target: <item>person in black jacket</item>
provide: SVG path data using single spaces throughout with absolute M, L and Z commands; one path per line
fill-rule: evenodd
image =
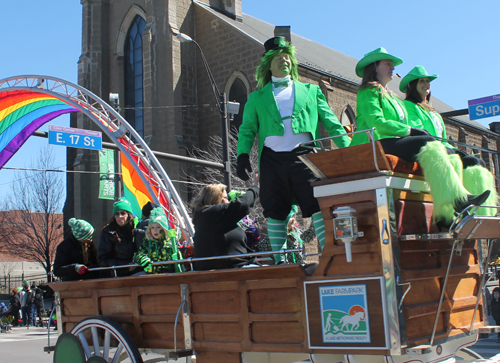
M 131 204 L 125 198 L 121 198 L 114 204 L 113 213 L 113 217 L 103 229 L 101 234 L 101 238 L 99 243 L 97 256 L 98 262 L 101 267 L 118 266 L 132 264 L 132 260 L 134 253 L 138 251 L 144 237 L 144 230 L 135 229 L 133 212 Z M 129 276 L 135 272 L 136 268 L 120 268 L 116 270 L 117 276 Z
M 71 218 L 68 223 L 71 228 L 72 233 L 58 245 L 54 262 L 54 275 L 58 277 L 63 281 L 81 280 L 99 278 L 98 272 L 89 272 L 87 268 L 98 267 L 97 258 L 97 250 L 93 243 L 93 237 L 94 229 L 91 224 L 81 219 Z
M 246 234 L 237 224 L 242 218 L 250 213 L 254 206 L 259 194 L 258 181 L 258 176 L 256 175 L 253 185 L 245 194 L 229 203 L 225 184 L 211 184 L 204 187 L 192 205 L 194 212 L 193 222 L 195 227 L 194 244 L 195 258 L 243 254 L 253 252 L 248 246 Z M 228 259 L 224 259 L 201 261 L 196 262 L 195 269 L 200 270 L 219 269 L 241 267 L 260 266 L 255 257 L 235 257 Z
M 500 325 L 500 287 L 497 287 L 493 289 L 493 290 L 491 302 L 490 309 L 491 314 L 496 323 L 497 326 Z M 500 333 L 498 333 L 498 336 L 497 343 L 500 343 Z
M 12 323 L 13 326 L 19 326 L 19 313 L 21 309 L 21 304 L 18 292 L 16 288 L 15 288 L 11 291 L 10 302 L 10 312 L 14 319 Z

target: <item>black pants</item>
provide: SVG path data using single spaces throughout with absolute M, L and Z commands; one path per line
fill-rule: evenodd
M 422 147 L 426 145 L 428 142 L 437 141 L 431 136 L 407 136 L 409 137 L 397 138 L 387 138 L 379 140 L 381 143 L 385 153 L 388 154 L 394 155 L 408 162 L 413 162 L 417 161 L 416 157 Z
M 276 152 L 269 148 L 264 147 L 261 153 L 260 162 L 260 199 L 264 212 L 265 218 L 272 218 L 278 220 L 285 220 L 291 209 L 292 204 L 298 204 L 302 212 L 302 217 L 307 218 L 320 210 L 319 205 L 313 194 L 313 190 L 311 183 L 317 179 L 313 173 L 297 156 L 309 154 L 311 149 L 299 147 L 289 152 Z
M 421 147 L 425 146 L 426 142 L 437 141 L 431 136 L 410 136 L 402 138 L 387 138 L 379 140 L 381 143 L 386 154 L 394 155 L 406 161 L 411 162 L 417 161 L 416 156 L 420 151 Z M 449 155 L 457 153 L 461 158 L 464 169 L 470 166 L 479 165 L 486 167 L 485 163 L 483 160 L 468 154 L 460 150 L 456 149 L 446 148 Z

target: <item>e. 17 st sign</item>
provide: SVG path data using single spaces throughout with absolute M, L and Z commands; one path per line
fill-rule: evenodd
M 500 115 L 500 95 L 495 95 L 481 98 L 468 101 L 469 117 L 471 120 L 475 120 Z
M 48 125 L 49 135 L 49 144 L 60 145 L 70 147 L 89 149 L 98 150 L 102 150 L 102 133 L 97 131 L 86 130 L 73 128 L 54 125 Z

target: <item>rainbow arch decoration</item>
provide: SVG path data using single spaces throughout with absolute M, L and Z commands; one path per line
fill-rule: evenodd
M 5 91 L 0 93 L 0 170 L 14 154 L 38 128 L 44 124 L 61 115 L 72 112 L 77 112 L 79 110 L 54 96 L 27 90 L 13 90 L 11 91 Z
M 180 228 L 188 242 L 192 242 L 194 229 L 184 205 L 170 179 L 146 143 L 119 113 L 96 95 L 80 86 L 56 77 L 36 75 L 28 75 L 7 78 L 0 80 L 0 170 L 34 132 L 46 123 L 61 115 L 74 112 L 81 112 L 101 128 L 104 133 L 115 143 L 120 150 L 125 196 L 133 205 L 135 213 L 140 216 L 141 208 L 148 200 L 163 206 L 172 227 L 176 226 Z

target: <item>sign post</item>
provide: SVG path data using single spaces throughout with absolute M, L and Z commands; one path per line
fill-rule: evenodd
M 73 128 L 54 125 L 49 125 L 48 128 L 49 144 L 59 145 L 69 147 L 97 150 L 102 150 L 102 133 L 97 131 L 86 130 Z
M 500 115 L 500 93 L 499 95 L 495 95 L 481 98 L 468 101 L 469 114 L 470 120 L 476 120 L 489 117 Z

